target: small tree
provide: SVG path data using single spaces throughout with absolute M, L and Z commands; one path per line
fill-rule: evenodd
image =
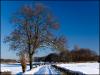
M 21 54 L 20 56 L 20 60 L 22 68 L 23 74 L 25 72 L 27 65 L 26 61 L 26 57 L 25 54 Z

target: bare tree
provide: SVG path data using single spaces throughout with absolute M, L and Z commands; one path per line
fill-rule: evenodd
M 24 52 L 28 53 L 29 57 L 30 67 L 31 70 L 32 68 L 32 57 L 36 49 L 43 46 L 50 45 L 55 48 L 60 50 L 65 48 L 65 43 L 64 45 L 65 41 L 64 38 L 60 37 L 61 38 L 55 38 L 55 36 L 53 34 L 54 31 L 52 30 L 57 30 L 59 28 L 59 24 L 52 14 L 47 8 L 40 4 L 36 5 L 34 8 L 31 6 L 24 6 L 17 12 L 13 15 L 12 21 L 14 24 L 15 28 L 10 35 L 5 38 L 5 42 L 9 42 L 10 46 L 11 49 L 17 51 L 18 53 L 23 52 Z

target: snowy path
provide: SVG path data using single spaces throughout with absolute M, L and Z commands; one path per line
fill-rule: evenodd
M 39 69 L 35 74 L 51 74 L 49 75 L 54 74 L 60 75 L 60 72 L 56 70 L 50 65 L 45 65 Z

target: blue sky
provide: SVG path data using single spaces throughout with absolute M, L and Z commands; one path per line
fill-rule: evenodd
M 47 1 L 38 2 L 26 1 L 2 1 L 1 4 L 1 58 L 16 58 L 15 52 L 9 51 L 9 45 L 2 42 L 5 36 L 9 35 L 9 33 L 13 30 L 13 26 L 10 22 L 10 18 L 12 13 L 16 12 L 22 5 L 29 4 L 41 3 L 48 7 L 53 13 L 57 18 L 60 24 L 60 29 L 54 34 L 59 35 L 65 35 L 67 37 L 68 41 L 68 46 L 70 50 L 73 49 L 74 45 L 77 45 L 82 48 L 90 48 L 92 50 L 97 51 L 95 52 L 99 53 L 99 3 L 96 1 L 79 1 L 81 2 L 75 1 L 49 1 L 51 2 Z M 36 54 L 41 56 L 49 53 L 48 50 L 44 50 L 43 52 L 40 51 Z

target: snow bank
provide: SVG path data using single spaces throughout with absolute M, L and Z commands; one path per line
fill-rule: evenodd
M 86 74 L 95 74 L 93 75 L 98 74 L 99 74 L 99 63 L 95 63 L 97 62 L 93 63 L 71 63 L 61 64 L 57 64 L 57 66 L 67 69 L 74 71 L 78 71 L 83 73 Z

